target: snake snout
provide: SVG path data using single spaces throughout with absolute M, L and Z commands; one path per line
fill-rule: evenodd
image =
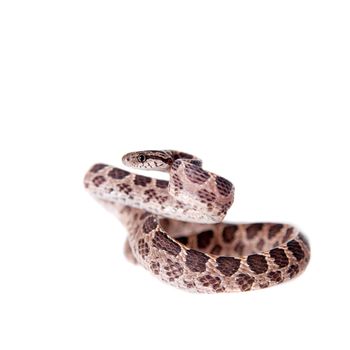
M 129 164 L 131 160 L 130 154 L 126 154 L 122 157 L 122 161 L 125 165 L 129 165 Z

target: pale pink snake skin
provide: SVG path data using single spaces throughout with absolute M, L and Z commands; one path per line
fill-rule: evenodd
M 279 223 L 256 223 L 234 224 L 221 222 L 232 204 L 234 195 L 234 187 L 227 179 L 202 169 L 202 160 L 183 152 L 171 151 L 140 151 L 126 154 L 123 158 L 124 164 L 135 168 L 156 170 L 168 172 L 170 176 L 169 182 L 131 173 L 125 170 L 104 164 L 95 164 L 85 175 L 84 184 L 89 193 L 102 204 L 117 215 L 128 231 L 126 254 L 129 259 L 143 266 L 153 274 L 169 284 L 189 291 L 209 293 L 243 291 L 259 289 L 279 284 L 297 276 L 306 268 L 310 258 L 310 248 L 307 240 L 301 232 L 291 225 Z

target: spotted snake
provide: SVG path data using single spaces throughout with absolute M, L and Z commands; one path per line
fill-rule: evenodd
M 307 266 L 310 256 L 310 249 L 307 239 L 298 229 L 288 224 L 276 223 L 254 223 L 234 224 L 221 222 L 234 200 L 234 188 L 229 180 L 203 169 L 201 159 L 186 153 L 174 151 L 143 151 L 128 153 L 123 158 L 123 164 L 135 168 L 168 172 L 170 177 L 169 181 L 155 179 L 104 164 L 95 164 L 86 174 L 84 180 L 85 187 L 92 196 L 108 209 L 117 215 L 128 231 L 125 253 L 129 259 L 143 266 L 153 274 L 169 284 L 189 291 L 207 293 L 245 291 L 269 287 L 286 281 L 300 274 Z

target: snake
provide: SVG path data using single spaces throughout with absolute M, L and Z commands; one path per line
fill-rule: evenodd
M 153 178 L 102 163 L 95 164 L 88 170 L 84 178 L 84 186 L 92 197 L 118 217 L 128 232 L 124 252 L 129 260 L 142 266 L 158 278 L 171 285 L 191 292 L 204 293 L 239 292 L 261 289 L 280 284 L 296 277 L 304 271 L 310 259 L 310 246 L 307 238 L 300 230 L 290 224 L 275 222 L 234 223 L 222 222 L 233 202 L 235 189 L 232 183 L 225 178 L 203 169 L 202 159 L 188 153 L 171 150 L 149 150 L 126 153 L 122 158 L 124 165 L 131 168 L 164 172 L 168 174 L 169 180 Z

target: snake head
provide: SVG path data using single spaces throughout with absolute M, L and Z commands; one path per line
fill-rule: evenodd
M 131 152 L 126 154 L 122 157 L 122 161 L 125 165 L 130 167 L 148 170 L 169 171 L 171 165 L 173 160 L 171 153 L 164 151 L 158 151 L 148 150 L 146 151 L 141 151 Z

